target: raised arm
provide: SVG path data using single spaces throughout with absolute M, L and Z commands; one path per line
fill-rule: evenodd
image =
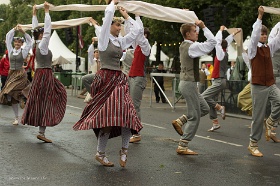
M 20 32 L 24 34 L 26 44 L 22 51 L 22 55 L 24 59 L 26 58 L 32 46 L 32 40 L 29 34 L 28 34 L 23 30 L 21 26 L 18 25 L 18 29 Z
M 150 55 L 151 47 L 148 40 L 145 36 L 144 33 L 144 29 L 143 24 L 141 20 L 139 15 L 135 15 L 137 16 L 135 17 L 136 21 L 140 28 L 140 31 L 138 36 L 136 40 L 136 45 L 139 45 L 143 54 L 146 56 L 149 56 Z
M 106 7 L 105 12 L 105 16 L 103 22 L 103 26 L 102 24 L 100 35 L 99 37 L 97 36 L 99 40 L 98 41 L 98 50 L 101 51 L 105 51 L 107 48 L 109 40 L 110 33 L 110 29 L 113 18 L 115 11 L 115 1 L 117 0 L 112 0 L 110 4 Z
M 9 58 L 11 53 L 13 49 L 13 48 L 12 44 L 15 31 L 16 28 L 12 28 L 6 35 L 6 45 L 8 52 L 8 56 Z
M 280 32 L 279 34 L 280 30 L 280 22 L 278 22 L 273 28 L 270 33 L 268 40 L 268 44 L 270 48 L 271 54 L 272 58 L 274 54 L 274 53 L 279 50 L 280 50 Z
M 197 20 L 199 21 L 196 21 L 196 25 L 197 25 L 204 31 L 204 35 L 207 39 L 207 41 L 203 43 L 196 42 L 191 45 L 189 49 L 189 56 L 192 58 L 194 58 L 202 56 L 207 54 L 212 51 L 215 46 L 217 42 L 214 36 L 211 31 L 207 28 L 201 20 Z
M 41 42 L 39 43 L 39 47 L 41 54 L 46 55 L 48 54 L 48 50 L 49 42 L 51 34 L 51 18 L 49 14 L 49 3 L 45 2 L 44 4 L 45 12 L 44 29 L 43 37 Z
M 254 23 L 253 27 L 253 31 L 252 31 L 250 44 L 248 48 L 248 56 L 250 60 L 254 58 L 256 55 L 258 43 L 260 39 L 261 35 L 262 22 L 262 18 L 264 13 L 264 10 L 262 6 L 260 6 L 258 10 L 258 18 L 256 22 Z
M 33 7 L 33 11 L 32 22 L 32 29 L 36 28 L 37 26 L 38 28 L 38 23 L 37 14 L 36 3 Z
M 225 28 L 225 26 L 221 26 L 219 31 L 217 33 L 215 37 L 217 42 L 216 47 L 215 45 L 217 59 L 220 61 L 222 61 L 224 58 L 225 54 L 223 50 L 221 45 L 222 41 L 222 33 Z
M 129 33 L 123 37 L 121 39 L 121 46 L 123 50 L 124 50 L 130 47 L 132 44 L 136 39 L 139 33 L 140 29 L 140 27 L 136 21 L 134 20 L 129 16 L 124 8 L 120 7 L 120 9 L 119 10 L 123 17 L 124 17 L 126 21 L 130 22 L 131 25 L 132 23 L 132 27 Z

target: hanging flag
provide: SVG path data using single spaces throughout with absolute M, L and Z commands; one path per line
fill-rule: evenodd
M 77 27 L 78 31 L 77 29 L 78 35 L 79 48 L 82 49 L 84 47 L 84 43 L 82 37 L 81 29 L 81 25 L 80 25 Z

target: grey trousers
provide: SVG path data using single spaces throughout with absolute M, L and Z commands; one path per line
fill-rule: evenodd
M 182 95 L 186 101 L 187 108 L 187 112 L 186 117 L 187 115 L 188 121 L 184 129 L 183 135 L 181 136 L 181 140 L 184 140 L 191 141 L 194 137 L 198 128 L 200 121 L 200 117 L 204 116 L 209 113 L 209 109 L 210 109 L 207 103 L 202 96 L 198 92 L 197 87 L 197 83 L 195 82 L 187 81 L 183 81 L 181 80 L 179 84 L 179 89 Z
M 215 107 L 217 103 L 214 99 L 214 97 L 217 97 L 222 90 L 226 88 L 226 79 L 224 78 L 217 78 L 212 81 L 212 85 L 207 88 L 202 94 L 203 97 L 208 104 L 210 108 L 210 112 L 209 115 L 211 120 L 216 119 L 217 119 L 217 112 L 215 108 Z
M 253 106 L 253 113 L 252 118 L 251 129 L 250 140 L 257 141 L 259 141 L 261 138 L 263 130 L 264 120 L 266 112 L 266 106 L 268 102 L 269 101 L 271 105 L 271 112 L 269 117 L 274 121 L 277 122 L 280 118 L 280 91 L 275 84 L 268 87 L 267 86 L 255 85 L 251 85 L 252 94 Z
M 93 81 L 94 77 L 95 74 L 88 74 L 82 77 L 82 83 L 85 87 L 88 92 L 91 93 L 91 85 Z
M 138 116 L 141 121 L 140 104 L 141 106 L 141 104 L 143 92 L 145 90 L 147 81 L 146 78 L 147 77 L 142 77 L 139 76 L 135 77 L 129 77 L 129 89 L 130 95 L 132 99 L 133 103 L 134 106 Z

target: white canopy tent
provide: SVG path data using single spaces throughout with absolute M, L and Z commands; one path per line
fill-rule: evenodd
M 157 48 L 157 44 L 155 41 L 155 44 L 151 47 L 151 51 L 149 59 L 151 61 L 156 61 L 156 54 Z M 164 66 L 167 67 L 168 67 L 168 65 L 169 57 L 162 51 L 160 51 L 160 60 L 163 61 Z
M 53 55 L 52 62 L 61 56 L 71 62 L 71 64 L 63 64 L 62 67 L 65 70 L 71 70 L 74 72 L 76 72 L 76 54 L 69 50 L 64 44 L 59 37 L 56 31 L 54 30 L 50 39 L 49 48 L 52 52 Z M 85 58 L 80 57 L 81 59 L 81 66 L 80 64 L 79 69 L 81 72 L 85 72 Z

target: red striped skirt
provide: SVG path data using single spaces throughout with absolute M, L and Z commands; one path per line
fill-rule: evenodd
M 44 68 L 46 69 L 36 69 L 35 75 L 29 92 L 27 102 L 22 116 L 21 123 L 34 126 L 54 126 L 60 123 L 64 116 L 66 108 L 67 96 L 66 90 L 61 82 L 54 77 L 51 69 Z
M 23 94 L 22 95 L 22 90 L 26 88 L 28 86 L 29 82 L 27 78 L 27 75 L 24 69 L 20 69 L 22 70 L 10 70 L 5 85 L 1 91 L 0 96 L 0 103 L 3 104 L 7 104 L 8 100 L 7 99 L 7 95 L 10 95 L 12 98 L 12 103 L 15 104 L 19 102 L 20 98 Z
M 115 137 L 121 135 L 121 127 L 125 127 L 138 132 L 142 129 L 141 123 L 138 117 L 131 98 L 129 94 L 128 81 L 126 75 L 120 71 L 107 70 L 103 69 L 97 72 L 94 78 L 93 82 L 91 86 L 91 95 L 93 98 L 87 105 L 84 110 L 80 119 L 73 127 L 74 130 L 84 130 L 93 129 L 97 137 L 101 128 L 111 127 L 110 138 Z

